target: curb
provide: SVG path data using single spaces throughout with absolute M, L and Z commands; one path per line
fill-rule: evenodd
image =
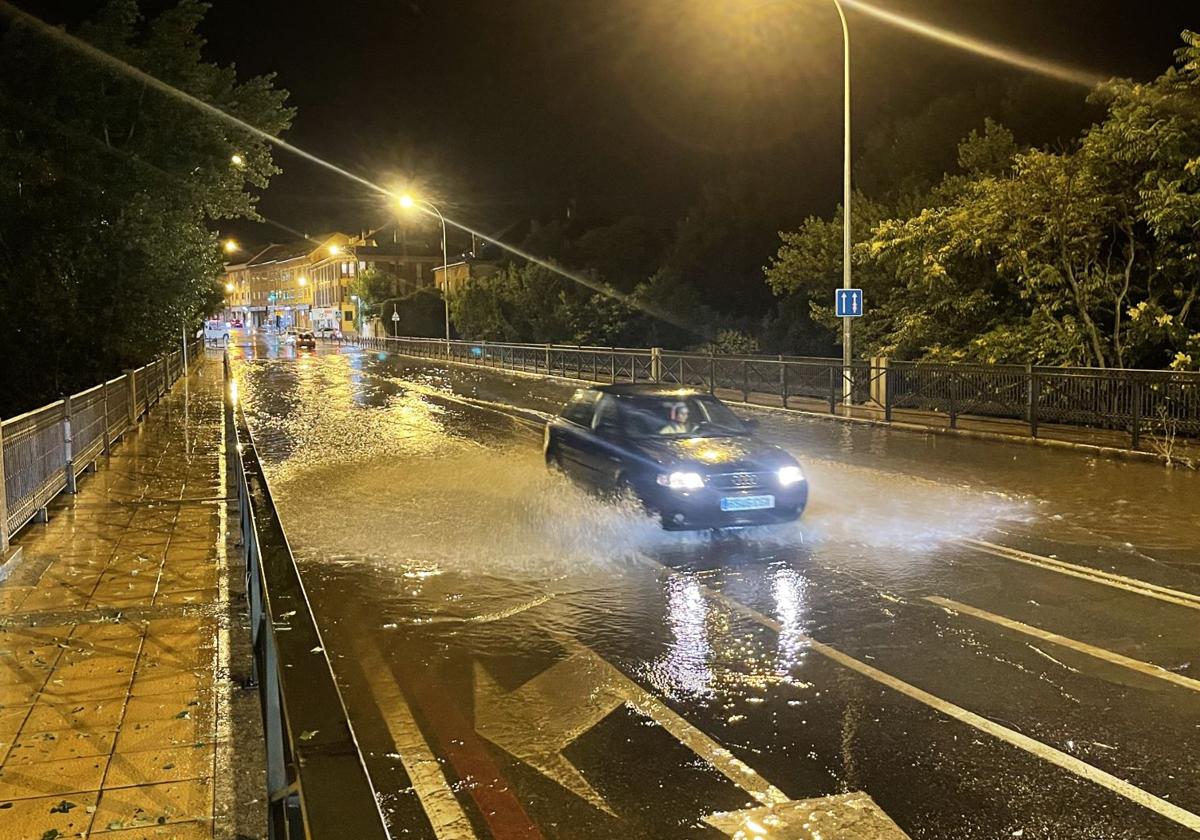
M 0 554 L 0 582 L 6 580 L 9 575 L 20 561 L 23 555 L 23 546 L 17 545 L 10 545 L 9 549 Z

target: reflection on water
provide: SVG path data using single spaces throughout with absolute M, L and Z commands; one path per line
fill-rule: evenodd
M 663 654 L 648 667 L 648 676 L 657 689 L 666 696 L 676 698 L 707 695 L 712 688 L 713 676 L 710 659 L 712 652 L 709 642 L 709 630 L 710 610 L 699 583 L 690 575 L 676 574 L 669 577 L 666 582 L 667 610 L 666 617 L 672 638 Z
M 772 588 L 776 609 L 775 619 L 782 625 L 778 637 L 776 672 L 781 677 L 788 676 L 803 654 L 805 639 L 803 628 L 804 601 L 807 582 L 797 571 L 791 568 L 777 568 L 772 575 Z

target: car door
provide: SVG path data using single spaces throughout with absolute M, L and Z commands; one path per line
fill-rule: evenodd
M 590 390 L 580 390 L 575 393 L 552 428 L 550 442 L 562 470 L 571 477 L 581 481 L 588 481 L 591 476 L 591 469 L 585 463 L 587 450 L 590 446 L 591 430 L 596 401 L 599 396 L 598 392 Z
M 597 401 L 592 424 L 592 434 L 581 453 L 581 460 L 589 475 L 589 483 L 601 490 L 607 491 L 616 490 L 619 478 L 626 466 L 626 454 L 620 422 L 618 401 L 616 397 L 606 394 Z

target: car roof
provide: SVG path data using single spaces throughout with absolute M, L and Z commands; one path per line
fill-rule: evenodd
M 705 395 L 709 392 L 692 387 L 657 383 L 618 383 L 593 387 L 593 389 L 602 393 L 618 396 L 680 397 Z

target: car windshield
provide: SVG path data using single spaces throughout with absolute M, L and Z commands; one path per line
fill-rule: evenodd
M 706 395 L 629 396 L 620 400 L 622 423 L 625 433 L 634 438 L 663 437 L 714 437 L 749 434 L 748 428 L 731 410 L 716 398 Z

